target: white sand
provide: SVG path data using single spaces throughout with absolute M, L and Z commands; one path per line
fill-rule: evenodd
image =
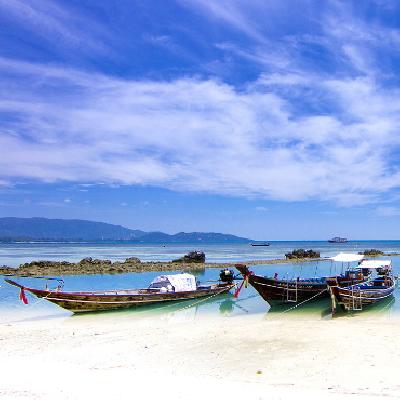
M 400 398 L 400 320 L 393 319 L 342 318 L 331 320 L 301 319 L 278 316 L 266 319 L 264 315 L 227 317 L 217 316 L 197 316 L 187 310 L 171 314 L 146 316 L 129 313 L 117 313 L 4 324 L 0 325 L 0 399 L 118 399 L 122 398 L 197 399 L 284 399 L 297 398 L 343 399 L 355 397 L 359 399 L 373 399 L 377 397 Z

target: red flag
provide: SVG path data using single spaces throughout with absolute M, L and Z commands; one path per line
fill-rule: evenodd
M 19 295 L 21 302 L 22 300 L 24 304 L 28 304 L 28 300 L 25 294 L 24 288 L 21 288 L 20 293 L 20 297 Z
M 234 294 L 234 298 L 237 299 L 244 283 L 244 281 L 242 281 L 241 285 L 238 287 L 236 289 Z
M 240 286 L 235 290 L 234 297 L 235 298 L 237 299 L 244 284 L 245 288 L 247 288 L 248 284 L 249 278 L 252 273 L 250 270 L 249 272 L 244 275 L 243 280 Z

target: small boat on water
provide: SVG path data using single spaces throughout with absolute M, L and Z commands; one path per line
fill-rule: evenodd
M 334 237 L 330 239 L 327 241 L 330 243 L 347 243 L 348 241 L 348 239 L 343 237 Z
M 44 299 L 74 313 L 123 309 L 152 304 L 171 302 L 215 296 L 228 292 L 235 287 L 233 273 L 228 273 L 222 270 L 220 276 L 220 282 L 207 285 L 202 285 L 197 283 L 194 275 L 185 273 L 172 275 L 162 275 L 155 278 L 147 288 L 137 289 L 121 289 L 101 291 L 63 291 L 61 286 L 54 290 L 45 289 L 43 290 L 24 286 L 10 279 L 5 279 L 6 282 L 20 288 L 20 299 L 27 303 L 25 292 L 29 292 L 39 298 Z
M 270 246 L 270 244 L 268 243 L 251 243 L 250 245 L 254 247 L 264 246 L 265 247 Z
M 327 281 L 331 297 L 332 305 L 332 313 L 335 313 L 339 304 L 344 311 L 359 311 L 363 310 L 365 306 L 378 302 L 392 296 L 395 289 L 396 283 L 392 273 L 391 260 L 365 260 L 360 264 L 360 268 L 375 271 L 374 277 L 366 282 L 351 285 L 346 287 L 342 287 L 338 283 L 335 278 L 328 278 Z
M 311 300 L 329 297 L 329 290 L 327 284 L 327 277 L 295 278 L 279 278 L 277 273 L 272 277 L 257 275 L 248 269 L 246 265 L 239 264 L 235 266 L 243 276 L 257 291 L 265 301 L 271 305 L 286 303 L 298 303 Z M 330 260 L 344 263 L 348 262 L 348 269 L 343 273 L 335 277 L 338 286 L 348 286 L 366 281 L 369 273 L 368 269 L 363 269 L 358 266 L 351 268 L 349 263 L 358 262 L 363 259 L 363 255 L 353 254 L 340 254 Z

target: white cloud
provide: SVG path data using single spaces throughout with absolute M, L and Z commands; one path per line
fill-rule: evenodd
M 0 70 L 9 76 L 0 82 L 0 110 L 4 115 L 0 127 L 0 147 L 4 150 L 0 162 L 1 180 L 34 179 L 49 182 L 62 180 L 80 183 L 84 186 L 99 182 L 110 184 L 149 184 L 177 190 L 201 191 L 239 196 L 253 196 L 290 201 L 312 199 L 332 200 L 341 204 L 351 204 L 378 201 L 381 194 L 400 185 L 400 175 L 392 155 L 399 148 L 398 133 L 400 104 L 397 91 L 382 88 L 373 80 L 365 78 L 324 79 L 306 83 L 311 91 L 318 91 L 335 98 L 337 113 L 329 115 L 306 115 L 299 113 L 297 101 L 261 84 L 252 85 L 241 91 L 219 81 L 188 78 L 167 82 L 125 80 L 52 66 L 1 60 Z M 9 91 L 15 81 L 25 82 L 17 90 Z
M 330 200 L 347 205 L 380 201 L 381 195 L 400 186 L 399 164 L 396 155 L 399 150 L 400 94 L 398 89 L 381 84 L 374 49 L 388 37 L 389 48 L 400 44 L 398 31 L 364 23 L 351 14 L 344 3 L 329 3 L 320 16 L 320 31 L 315 29 L 314 34 L 280 35 L 270 38 L 260 22 L 272 16 L 281 2 L 254 2 L 250 5 L 240 1 L 212 3 L 199 0 L 181 0 L 211 20 L 226 24 L 254 41 L 247 46 L 221 42 L 216 47 L 261 65 L 264 69 L 257 80 L 239 89 L 218 80 L 187 77 L 170 81 L 129 80 L 52 65 L 37 64 L 0 58 L 0 145 L 3 150 L 0 160 L 0 184 L 18 179 L 34 179 L 46 182 L 71 181 L 86 187 L 101 183 L 109 185 L 148 184 L 177 190 L 198 191 L 292 201 L 312 199 Z M 71 45 L 77 44 L 82 20 L 47 1 L 10 3 L 0 0 L 0 7 L 6 8 L 31 28 L 40 24 L 42 34 L 56 33 Z M 301 49 L 304 44 L 316 44 L 339 63 L 336 74 L 329 74 L 305 66 Z M 147 36 L 149 42 L 166 45 L 171 42 L 169 35 Z

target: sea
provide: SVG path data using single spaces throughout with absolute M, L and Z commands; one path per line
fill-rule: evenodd
M 286 277 L 313 277 L 341 272 L 344 267 L 328 260 L 313 262 L 278 264 L 262 264 L 263 260 L 282 258 L 289 251 L 300 248 L 320 251 L 321 257 L 328 258 L 341 252 L 355 253 L 368 249 L 378 249 L 388 253 L 400 253 L 400 241 L 350 241 L 346 243 L 334 244 L 323 241 L 275 241 L 267 247 L 254 247 L 247 244 L 210 244 L 194 243 L 161 245 L 156 244 L 108 243 L 0 243 L 0 265 L 16 267 L 23 263 L 38 260 L 70 261 L 75 262 L 87 257 L 116 261 L 136 256 L 143 261 L 169 261 L 182 256 L 192 250 L 205 251 L 207 262 L 245 262 L 249 260 L 260 260 L 260 264 L 250 266 L 255 273 L 263 275 L 272 275 L 276 273 Z M 184 316 L 188 318 L 199 318 L 210 315 L 221 318 L 250 315 L 260 318 L 315 318 L 323 320 L 332 318 L 329 299 L 310 302 L 297 306 L 293 304 L 271 308 L 257 293 L 251 286 L 242 290 L 238 299 L 234 299 L 230 294 L 208 299 L 181 302 L 160 306 L 155 305 L 129 310 L 111 312 L 127 317 L 155 315 Z M 27 306 L 19 300 L 19 290 L 7 284 L 0 278 L 0 323 L 8 323 L 42 319 L 89 318 L 85 315 L 76 316 L 52 304 L 29 295 Z M 152 272 L 98 275 L 63 276 L 65 290 L 95 290 L 146 287 L 160 272 Z M 393 297 L 367 308 L 360 313 L 347 313 L 335 317 L 347 318 L 354 317 L 392 318 L 400 316 L 400 290 L 397 288 Z M 211 268 L 200 267 L 193 272 L 202 283 L 217 281 L 220 269 Z M 32 278 L 18 278 L 19 282 L 29 286 L 43 288 L 50 282 Z M 400 256 L 393 256 L 392 260 L 395 275 L 400 275 Z M 167 273 L 182 272 L 178 270 Z

